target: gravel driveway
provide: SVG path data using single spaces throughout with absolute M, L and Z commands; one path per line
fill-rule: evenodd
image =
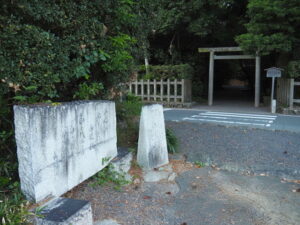
M 187 122 L 167 122 L 167 127 L 174 131 L 179 140 L 181 154 L 185 154 L 187 160 L 192 162 L 199 161 L 203 163 L 213 164 L 223 169 L 230 171 L 240 172 L 248 174 L 262 174 L 271 175 L 293 179 L 300 179 L 300 133 L 296 133 L 284 131 L 274 131 L 258 129 L 252 129 L 237 127 L 228 127 L 209 124 L 203 124 Z
M 125 187 L 120 191 L 116 191 L 110 186 L 101 186 L 91 187 L 88 180 L 65 195 L 72 198 L 88 200 L 92 203 L 94 220 L 99 224 L 110 224 L 103 221 L 112 220 L 118 225 L 298 225 L 300 220 L 300 183 L 299 179 L 300 155 L 299 151 L 300 134 L 285 132 L 277 132 L 262 130 L 189 123 L 183 122 L 167 122 L 167 127 L 171 128 L 180 140 L 181 153 L 171 156 L 170 164 L 177 175 L 175 181 L 146 182 L 141 179 L 139 183 L 134 183 Z M 185 161 L 183 155 L 189 161 L 206 162 L 217 166 L 198 168 L 193 164 Z M 294 180 L 285 180 L 278 177 L 294 178 Z M 225 171 L 217 167 L 222 167 Z

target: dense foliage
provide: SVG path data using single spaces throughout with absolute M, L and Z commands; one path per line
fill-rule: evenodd
M 81 99 L 109 98 L 117 91 L 119 82 L 124 82 L 129 78 L 134 65 L 134 61 L 139 51 L 137 44 L 136 25 L 136 16 L 134 12 L 134 2 L 130 0 L 119 0 L 115 1 L 107 0 L 83 1 L 39 0 L 22 0 L 12 1 L 0 0 L 0 119 L 0 199 L 4 201 L 1 205 L 0 220 L 5 224 L 23 224 L 27 212 L 21 206 L 25 204 L 18 192 L 19 188 L 18 179 L 16 157 L 16 149 L 13 137 L 13 124 L 12 105 L 19 103 L 29 103 L 57 101 L 67 101 Z
M 129 31 L 133 25 L 134 18 L 131 7 L 132 2 L 128 0 L 113 1 L 92 1 L 84 0 L 79 3 L 75 1 L 54 1 L 45 0 L 41 1 L 2 1 L 1 5 L 0 28 L 0 61 L 1 79 L 0 88 L 2 95 L 14 91 L 15 99 L 30 102 L 42 101 L 49 99 L 60 99 L 64 100 L 81 97 L 82 89 L 87 87 L 95 90 L 95 94 L 100 94 L 101 89 L 97 84 L 102 83 L 108 90 L 115 84 L 125 80 L 129 76 L 133 60 L 131 53 L 131 49 L 135 41 L 130 35 Z
M 293 50 L 300 47 L 300 35 L 299 31 L 300 27 L 300 4 L 298 0 L 250 0 L 246 10 L 250 20 L 246 25 L 247 33 L 241 35 L 236 38 L 241 47 L 252 53 L 256 53 L 263 55 L 267 55 L 273 52 L 287 52 L 292 53 Z
M 138 73 L 138 78 L 141 79 L 159 79 L 157 80 L 164 79 L 191 79 L 193 76 L 194 71 L 192 67 L 190 65 L 186 64 L 181 64 L 179 65 L 163 65 L 149 66 L 149 71 L 147 74 L 144 66 L 141 67 Z

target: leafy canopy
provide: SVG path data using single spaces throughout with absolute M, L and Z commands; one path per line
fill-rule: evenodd
M 259 54 L 266 55 L 275 52 L 291 52 L 295 46 L 300 44 L 300 35 L 299 31 L 300 27 L 300 7 L 299 0 L 250 0 L 247 9 L 248 16 L 250 20 L 246 25 L 247 33 L 237 36 L 236 40 L 242 48 L 249 52 L 254 53 L 258 52 Z
M 85 0 L 78 1 L 46 0 L 35 0 L 29 1 L 25 0 L 11 1 L 1 0 L 0 29 L 0 95 L 6 94 L 13 91 L 17 97 L 15 100 L 23 100 L 33 102 L 49 99 L 57 99 L 66 100 L 82 96 L 76 92 L 81 92 L 84 87 L 96 88 L 96 93 L 99 93 L 100 82 L 108 89 L 116 83 L 127 79 L 130 73 L 133 62 L 132 54 L 135 42 L 131 31 L 135 23 L 135 17 L 133 13 L 131 0 L 119 0 L 115 1 L 105 0 L 97 0 L 93 1 Z M 85 85 L 78 85 L 85 82 Z

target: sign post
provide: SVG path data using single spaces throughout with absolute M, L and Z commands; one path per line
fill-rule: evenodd
M 270 78 L 272 78 L 272 82 L 271 99 L 271 113 L 276 113 L 276 100 L 274 98 L 275 80 L 276 78 L 280 78 L 283 70 L 284 69 L 273 67 L 266 69 L 267 73 L 267 77 Z

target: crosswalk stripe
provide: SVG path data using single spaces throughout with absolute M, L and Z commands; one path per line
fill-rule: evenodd
M 232 119 L 232 117 L 219 116 L 199 115 L 194 115 L 191 117 L 196 118 L 205 118 L 218 119 L 225 120 Z M 264 119 L 254 118 L 256 119 L 251 119 L 251 121 L 263 122 L 272 123 L 273 123 L 273 120 L 268 119 Z M 249 121 L 249 118 L 248 117 L 242 118 L 235 118 L 238 120 Z
M 244 116 L 262 117 L 274 118 L 278 117 L 276 115 L 272 115 L 260 114 L 249 114 L 239 113 L 235 113 L 219 112 L 214 112 L 208 111 L 201 114 L 221 115 L 229 115 Z
M 232 124 L 247 125 L 263 126 L 267 126 L 267 124 L 255 123 L 240 122 L 236 121 L 227 121 L 215 120 L 207 119 L 193 118 L 185 117 L 187 118 L 183 118 L 183 120 L 201 121 L 208 122 L 212 122 L 223 123 Z
M 251 117 L 249 114 L 249 116 L 245 114 L 246 115 L 241 114 L 237 115 L 239 114 L 234 115 L 230 114 L 223 113 L 225 114 L 206 113 L 201 113 L 198 115 L 213 116 L 221 116 L 225 117 L 242 118 L 246 118 L 257 119 L 274 120 L 276 119 L 276 117 L 266 116 L 255 116 L 251 115 Z

